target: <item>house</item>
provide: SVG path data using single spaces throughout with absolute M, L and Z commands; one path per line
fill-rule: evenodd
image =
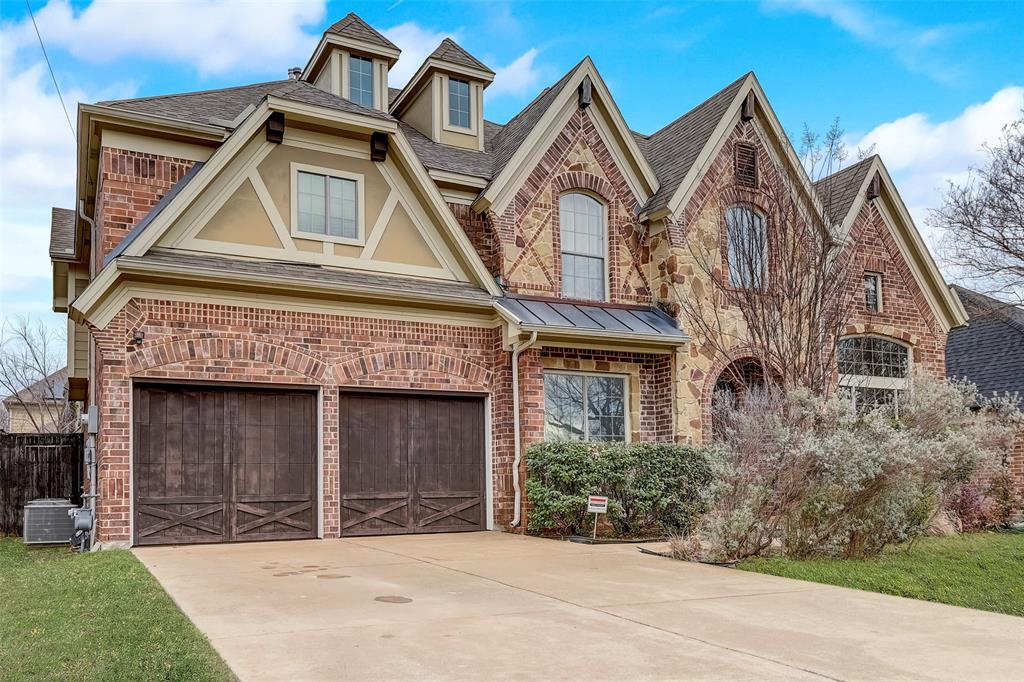
M 687 255 L 688 239 L 721 232 L 724 209 L 759 214 L 759 181 L 791 178 L 807 211 L 822 213 L 821 193 L 830 195 L 849 256 L 875 288 L 869 305 L 859 274 L 853 296 L 862 302 L 845 330 L 847 350 L 862 360 L 864 390 L 895 395 L 911 364 L 943 376 L 946 334 L 966 319 L 918 234 L 881 159 L 873 156 L 813 186 L 801 166 L 755 75 L 749 72 L 657 132 L 646 136 L 630 129 L 594 63 L 585 57 L 503 125 L 485 118 L 484 93 L 496 74 L 452 40 L 444 40 L 400 90 L 387 81 L 401 50 L 351 13 L 327 29 L 307 64 L 282 81 L 79 106 L 77 207 L 53 213 L 54 310 L 68 312 L 73 343 L 83 340 L 87 351 L 68 368 L 74 392 L 98 411 L 98 539 L 110 543 L 189 543 L 523 527 L 523 449 L 546 438 L 699 442 L 707 435 L 714 384 L 729 362 L 751 360 L 743 347 L 722 358 L 692 339 L 675 303 L 703 286 Z M 708 188 L 734 174 L 739 159 L 745 176 L 727 205 Z
M 63 368 L 23 388 L 15 394 L 2 399 L 8 418 L 6 430 L 11 433 L 47 433 L 58 432 L 66 426 L 67 416 L 66 412 L 67 404 L 66 396 L 67 370 Z
M 1015 396 L 1020 406 L 1024 408 L 1024 321 L 1024 310 L 1019 306 L 1011 305 L 977 292 L 955 285 L 951 287 L 962 303 L 969 317 L 969 325 L 952 330 L 948 336 L 946 354 L 946 371 L 948 377 L 968 380 L 975 384 L 981 394 L 987 397 L 1004 396 Z M 1017 438 L 1009 461 L 1010 471 L 1020 487 L 1024 488 L 1024 433 Z

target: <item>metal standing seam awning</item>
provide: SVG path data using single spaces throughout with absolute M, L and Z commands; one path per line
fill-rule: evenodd
M 653 307 L 629 307 L 593 304 L 595 305 L 514 297 L 496 299 L 495 304 L 500 314 L 527 332 L 536 331 L 543 334 L 590 337 L 597 339 L 649 343 L 672 346 L 685 344 L 690 338 L 667 313 Z

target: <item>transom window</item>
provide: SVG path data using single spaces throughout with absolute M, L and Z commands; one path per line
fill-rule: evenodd
M 909 348 L 897 342 L 882 338 L 869 336 L 841 338 L 838 347 L 839 384 L 849 394 L 859 412 L 866 412 L 880 405 L 890 405 L 898 416 L 899 403 L 907 392 L 910 367 Z
M 865 305 L 867 310 L 871 312 L 880 312 L 882 299 L 881 288 L 881 274 L 866 272 L 864 275 L 864 283 Z
M 303 171 L 297 171 L 297 232 L 348 239 L 358 239 L 359 233 L 358 184 L 356 180 Z
M 728 272 L 730 286 L 745 288 L 761 288 L 763 284 L 767 249 L 764 217 L 750 206 L 742 205 L 728 207 L 726 212 Z
M 569 193 L 560 198 L 560 223 L 562 278 L 562 295 L 569 298 L 593 300 L 605 300 L 605 257 L 606 251 L 604 221 L 604 207 L 598 201 L 587 195 L 579 193 Z
M 449 123 L 453 126 L 464 128 L 471 128 L 470 105 L 470 87 L 467 81 L 449 78 Z
M 368 58 L 353 55 L 349 56 L 349 72 L 350 100 L 358 104 L 372 108 L 374 104 L 373 61 Z
M 590 441 L 626 441 L 626 390 L 625 377 L 612 375 L 591 375 L 548 372 L 544 376 L 545 416 L 545 441 L 569 440 Z

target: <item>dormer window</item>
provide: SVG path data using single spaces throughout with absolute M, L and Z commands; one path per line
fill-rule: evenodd
M 449 121 L 450 125 L 461 128 L 470 129 L 471 125 L 470 100 L 470 86 L 469 82 L 453 78 L 449 78 Z
M 353 55 L 349 55 L 349 81 L 350 87 L 349 100 L 366 107 L 374 107 L 373 63 L 373 59 Z

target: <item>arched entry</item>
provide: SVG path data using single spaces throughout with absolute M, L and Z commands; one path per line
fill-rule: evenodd
M 755 358 L 741 358 L 731 362 L 723 368 L 716 379 L 709 407 L 711 418 L 712 433 L 714 437 L 721 436 L 722 430 L 721 413 L 742 403 L 751 390 L 762 389 L 765 385 L 765 371 L 760 362 Z

